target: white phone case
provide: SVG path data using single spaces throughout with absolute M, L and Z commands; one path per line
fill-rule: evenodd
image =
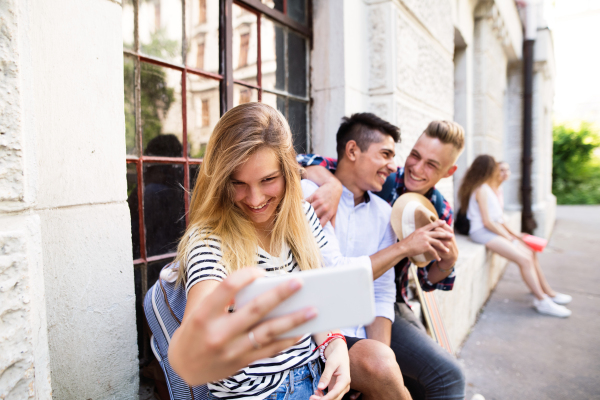
M 375 309 L 372 270 L 370 266 L 364 265 L 354 265 L 325 268 L 272 277 L 259 278 L 248 286 L 240 291 L 236 297 L 236 308 L 241 308 L 259 295 L 292 278 L 297 278 L 303 280 L 303 287 L 295 294 L 277 307 L 262 320 L 265 320 L 285 315 L 310 306 L 315 307 L 318 311 L 317 317 L 310 321 L 282 335 L 282 338 L 329 331 L 333 329 L 338 329 L 370 324 L 375 319 Z

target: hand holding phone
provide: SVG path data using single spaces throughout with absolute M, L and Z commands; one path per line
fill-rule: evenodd
M 309 307 L 317 308 L 318 313 L 317 317 L 280 336 L 282 338 L 294 337 L 308 333 L 325 332 L 334 329 L 338 329 L 370 324 L 375 319 L 375 307 L 372 271 L 371 267 L 367 265 L 354 265 L 325 268 L 272 277 L 259 278 L 238 293 L 235 299 L 237 308 L 242 307 L 257 296 L 292 278 L 303 280 L 303 286 L 299 291 L 283 302 L 267 315 L 262 321 L 288 314 Z

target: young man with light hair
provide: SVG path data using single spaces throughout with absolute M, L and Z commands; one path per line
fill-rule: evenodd
M 433 237 L 434 233 L 448 232 L 454 215 L 449 204 L 434 186 L 443 178 L 452 176 L 458 167 L 454 165 L 464 146 L 464 132 L 461 126 L 451 121 L 432 121 L 417 141 L 408 156 L 404 167 L 399 167 L 387 177 L 380 190 L 374 193 L 390 204 L 407 191 L 422 194 L 432 202 L 443 225 L 415 231 L 418 235 L 413 242 L 416 246 L 433 248 L 437 259 L 425 267 L 418 269 L 418 280 L 423 290 L 451 290 L 455 280 L 454 267 L 458 254 L 454 236 L 440 240 Z M 395 320 L 378 318 L 367 331 L 367 336 L 391 345 L 404 378 L 404 382 L 415 398 L 464 399 L 465 393 L 464 376 L 458 362 L 427 335 L 421 323 L 417 321 L 407 304 L 408 274 L 410 263 L 406 255 L 401 257 L 402 241 L 374 254 L 363 254 L 370 256 L 375 280 L 394 267 L 396 288 Z M 306 168 L 305 177 L 321 186 L 306 199 L 312 203 L 324 226 L 330 219 L 335 225 L 336 215 L 344 187 L 356 181 L 361 167 L 349 168 L 342 157 L 338 166 L 337 161 L 314 155 L 298 155 L 298 161 Z M 364 223 L 346 228 L 354 235 L 360 234 L 364 229 Z M 338 140 L 338 158 L 340 150 Z

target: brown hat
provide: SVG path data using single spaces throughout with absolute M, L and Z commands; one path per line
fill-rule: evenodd
M 398 198 L 393 206 L 391 216 L 391 225 L 399 240 L 401 240 L 412 234 L 415 230 L 439 219 L 437 213 L 430 200 L 418 193 L 405 193 Z M 419 267 L 424 267 L 436 258 L 430 251 L 410 258 L 410 261 Z

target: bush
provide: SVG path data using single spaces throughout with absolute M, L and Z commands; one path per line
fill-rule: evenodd
M 553 131 L 553 192 L 556 196 L 558 204 L 600 204 L 600 158 L 597 153 L 600 148 L 600 136 L 591 124 L 584 122 L 577 128 L 565 124 L 555 125 Z

